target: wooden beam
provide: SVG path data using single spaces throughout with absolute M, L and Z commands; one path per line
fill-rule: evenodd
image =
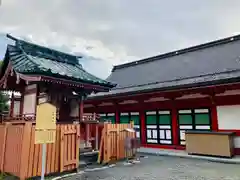
M 83 121 L 84 107 L 84 102 L 82 98 L 81 97 L 79 104 L 79 122 Z

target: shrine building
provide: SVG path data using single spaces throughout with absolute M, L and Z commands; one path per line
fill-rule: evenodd
M 24 121 L 29 120 L 35 121 L 36 109 L 37 105 L 44 102 L 49 102 L 56 106 L 57 110 L 57 123 L 66 123 L 81 122 L 84 120 L 83 101 L 86 96 L 94 92 L 106 92 L 116 85 L 92 75 L 83 68 L 80 62 L 88 59 L 83 57 L 79 57 L 35 44 L 18 39 L 9 35 L 6 36 L 14 41 L 14 45 L 8 44 L 4 59 L 2 63 L 0 75 L 0 87 L 2 91 L 18 92 L 19 96 L 12 96 L 11 101 L 11 107 L 8 116 L 1 118 L 5 121 L 10 121 L 20 120 Z
M 114 66 L 110 75 L 106 80 L 117 84 L 118 85 L 108 92 L 102 92 L 89 96 L 84 102 L 84 112 L 92 113 L 95 112 L 100 114 L 103 120 L 110 120 L 114 123 L 127 123 L 133 119 L 137 131 L 137 135 L 141 140 L 142 147 L 176 149 L 185 149 L 185 130 L 220 131 L 235 132 L 234 142 L 235 154 L 240 154 L 240 50 L 240 35 L 238 35 L 211 42 L 175 51 L 120 65 Z

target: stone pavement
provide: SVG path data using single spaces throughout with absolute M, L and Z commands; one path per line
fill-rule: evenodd
M 141 163 L 129 166 L 125 166 L 120 163 L 114 167 L 102 170 L 90 172 L 86 172 L 80 175 L 76 175 L 71 177 L 65 178 L 62 180 L 240 180 L 240 164 L 228 164 L 212 162 L 204 160 L 192 159 L 175 157 L 159 156 L 150 156 L 147 158 L 141 159 Z
M 232 158 L 226 158 L 216 157 L 206 156 L 194 155 L 190 155 L 184 150 L 176 150 L 164 149 L 154 148 L 150 148 L 140 147 L 142 148 L 138 149 L 138 152 L 141 153 L 153 155 L 170 156 L 177 157 L 188 158 L 199 159 L 211 161 L 216 162 L 228 163 L 233 164 L 240 164 L 240 156 L 235 156 Z

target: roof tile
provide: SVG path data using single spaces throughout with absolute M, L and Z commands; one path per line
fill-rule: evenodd
M 127 93 L 152 89 L 169 88 L 179 86 L 190 85 L 194 86 L 194 84 L 206 82 L 210 82 L 235 78 L 240 78 L 240 65 L 239 61 L 240 53 L 240 35 L 231 38 L 227 38 L 177 51 L 179 53 L 172 52 L 146 59 L 120 65 L 114 67 L 111 74 L 107 80 L 119 84 L 108 93 L 102 93 L 102 95 L 109 95 L 123 93 Z M 101 94 L 97 94 L 94 96 L 101 96 Z
M 17 41 L 15 46 L 11 45 L 8 45 L 7 50 L 7 56 L 11 62 L 13 66 L 14 70 L 20 73 L 27 74 L 36 74 L 43 75 L 50 74 L 53 76 L 57 75 L 63 78 L 69 79 L 76 81 L 95 84 L 111 88 L 115 86 L 115 85 L 105 80 L 99 78 L 89 73 L 83 69 L 81 65 L 78 61 L 78 57 L 71 55 L 67 54 L 40 46 L 29 43 L 19 40 Z

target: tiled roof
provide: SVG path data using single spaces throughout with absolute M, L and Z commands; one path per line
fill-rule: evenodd
M 30 43 L 21 40 L 17 40 L 15 45 L 7 45 L 7 52 L 5 58 L 8 58 L 16 72 L 24 74 L 29 74 L 50 76 L 57 77 L 74 81 L 99 85 L 111 88 L 115 86 L 115 85 L 105 80 L 99 78 L 85 71 L 79 62 L 78 57 L 64 53 L 51 49 Z
M 240 35 L 238 35 L 208 43 L 172 52 L 149 58 L 133 62 L 120 65 L 114 67 L 111 74 L 107 80 L 119 84 L 109 92 L 105 93 L 101 93 L 94 95 L 90 97 L 120 94 L 125 93 L 130 93 L 142 91 L 144 92 L 156 89 L 160 90 L 163 89 L 170 89 L 174 88 L 200 86 L 204 84 L 214 84 L 224 81 L 229 82 L 234 79 L 237 82 L 240 78 Z

